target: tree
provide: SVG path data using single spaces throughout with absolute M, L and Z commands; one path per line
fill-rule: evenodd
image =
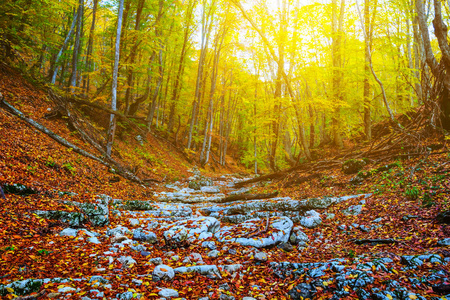
M 70 86 L 72 92 L 75 92 L 74 87 L 78 86 L 77 85 L 77 74 L 78 66 L 79 54 L 81 47 L 81 40 L 82 26 L 83 18 L 84 0 L 79 0 L 79 3 L 77 13 L 77 20 L 76 33 L 75 42 L 73 47 L 72 62 L 72 70 L 69 82 L 69 88 Z
M 114 66 L 113 71 L 112 88 L 111 107 L 112 111 L 116 111 L 117 107 L 117 90 L 118 72 L 120 57 L 120 45 L 122 25 L 122 18 L 123 14 L 124 0 L 119 0 L 119 8 L 117 20 L 117 26 L 115 46 Z M 108 129 L 107 135 L 106 156 L 111 157 L 112 150 L 112 146 L 114 141 L 116 126 L 116 115 L 111 113 Z
M 437 126 L 437 118 L 441 121 L 443 128 L 450 129 L 450 47 L 447 38 L 447 33 L 448 29 L 443 20 L 440 0 L 434 0 L 434 7 L 435 17 L 433 21 L 434 33 L 438 41 L 438 43 L 442 56 L 440 64 L 437 62 L 432 49 L 424 11 L 424 5 L 422 0 L 416 0 L 416 7 L 419 25 L 424 45 L 426 62 L 430 69 L 432 74 L 441 85 L 442 89 L 439 96 L 438 106 L 439 112 L 435 111 L 432 117 L 432 123 Z

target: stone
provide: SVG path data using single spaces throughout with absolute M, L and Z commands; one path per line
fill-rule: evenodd
M 87 240 L 88 242 L 96 244 L 101 244 L 101 243 L 98 239 L 97 237 L 89 237 Z
M 80 209 L 86 216 L 90 222 L 94 227 L 101 227 L 109 224 L 109 209 L 107 204 L 102 204 L 102 200 L 101 199 L 94 203 L 81 203 L 77 205 Z
M 122 264 L 122 268 L 131 268 L 134 264 L 138 263 L 130 256 L 122 256 L 118 258 L 118 261 Z
M 259 261 L 263 262 L 267 261 L 268 257 L 266 253 L 264 252 L 258 252 L 254 255 L 254 259 L 257 261 Z
M 288 293 L 291 297 L 294 300 L 313 299 L 314 296 L 317 291 L 311 284 L 305 283 L 301 283 L 291 289 Z
M 217 250 L 213 250 L 209 252 L 208 252 L 207 256 L 211 258 L 214 258 L 218 257 L 218 256 L 220 252 Z
M 118 233 L 122 234 L 120 235 L 130 234 L 131 232 L 127 227 L 121 226 L 120 225 L 112 229 L 109 229 L 106 234 L 109 236 L 113 236 L 117 234 Z
M 347 228 L 347 226 L 345 225 L 339 225 L 337 228 L 342 231 L 345 231 Z
M 116 297 L 120 300 L 129 300 L 133 299 L 133 292 L 128 291 L 120 294 L 117 294 Z
M 342 172 L 345 174 L 354 174 L 360 171 L 366 164 L 367 163 L 363 160 L 359 159 L 351 159 L 346 161 L 345 161 L 342 166 Z
M 124 210 L 135 211 L 143 211 L 152 210 L 156 207 L 153 204 L 153 203 L 146 201 L 134 200 L 130 200 L 123 203 L 121 203 L 118 207 Z
M 281 242 L 288 242 L 293 223 L 288 217 L 272 217 L 270 220 L 269 229 L 270 235 L 266 237 L 259 237 L 257 236 L 249 238 L 243 237 L 236 237 L 234 233 L 238 230 L 243 230 L 243 236 L 253 231 L 255 227 L 255 223 L 260 224 L 264 220 L 258 219 L 252 219 L 234 226 L 221 228 L 215 235 L 220 242 L 235 242 L 245 246 L 252 246 L 258 248 L 266 247 L 277 244 Z
M 85 218 L 83 214 L 79 212 L 75 212 L 57 211 L 56 210 L 52 211 L 44 211 L 38 210 L 32 212 L 43 218 L 53 220 L 57 220 L 61 221 L 61 222 L 73 227 L 77 227 L 81 226 L 84 222 Z
M 169 280 L 173 279 L 175 275 L 174 270 L 174 269 L 169 266 L 163 264 L 159 264 L 161 265 L 156 266 L 152 274 L 161 280 Z
M 162 290 L 158 292 L 158 295 L 165 298 L 177 298 L 179 295 L 177 291 L 173 289 L 171 289 L 165 288 L 167 289 L 162 289 Z
M 318 226 L 322 223 L 322 220 L 319 213 L 314 210 L 310 210 L 305 213 L 305 216 L 300 219 L 300 224 L 305 227 L 308 228 L 314 228 Z
M 12 289 L 14 294 L 17 295 L 21 296 L 33 293 L 34 292 L 39 292 L 40 289 L 43 283 L 43 279 L 24 279 L 26 280 L 15 281 L 6 285 L 0 285 L 0 296 L 5 296 L 11 292 L 7 289 Z
M 137 226 L 141 223 L 140 222 L 138 219 L 132 218 L 133 219 L 129 219 L 129 222 L 131 226 Z
M 219 187 L 213 186 L 202 186 L 200 190 L 201 190 L 201 192 L 209 194 L 215 194 L 220 193 L 220 191 Z
M 202 254 L 196 253 L 194 252 L 189 255 L 189 259 L 191 262 L 195 262 L 199 264 L 204 264 L 203 259 L 201 255 Z
M 99 282 L 100 283 L 105 284 L 109 282 L 109 280 L 102 277 L 103 276 L 93 275 L 95 276 L 91 276 L 90 280 L 89 278 L 89 283 Z
M 378 223 L 382 221 L 382 218 L 380 217 L 375 219 L 371 222 Z
M 225 271 L 229 273 L 234 273 L 238 271 L 243 268 L 243 265 L 241 264 L 232 264 L 230 265 L 220 265 L 218 266 L 221 271 Z
M 289 243 L 281 242 L 283 243 L 278 244 L 278 246 L 277 247 L 282 250 L 286 252 L 291 252 L 293 250 L 293 246 Z
M 183 241 L 187 241 L 191 243 L 199 240 L 210 237 L 220 228 L 220 222 L 216 218 L 210 217 L 200 217 L 196 218 L 192 218 L 185 220 L 178 221 L 173 224 L 166 226 L 166 229 L 163 234 L 166 240 L 173 244 L 175 244 Z M 201 237 L 202 233 L 211 233 L 202 236 Z
M 450 238 L 446 238 L 439 240 L 437 243 L 438 246 L 450 246 Z
M 182 273 L 180 274 L 191 273 L 198 273 L 198 274 L 206 276 L 213 279 L 222 278 L 219 271 L 218 267 L 215 265 L 197 265 L 199 266 L 180 267 L 176 268 L 173 270 L 175 274 Z
M 215 242 L 213 241 L 206 241 L 202 242 L 202 247 L 204 248 L 208 248 L 212 250 L 215 250 L 217 248 Z
M 199 178 L 194 180 L 190 181 L 188 185 L 190 189 L 199 190 L 203 187 L 208 186 L 212 186 L 213 184 L 212 180 L 210 178 L 202 177 L 204 176 L 199 176 Z
M 62 236 L 69 236 L 76 237 L 78 233 L 78 230 L 76 229 L 70 228 L 66 228 L 60 232 L 59 235 Z
M 149 259 L 149 262 L 157 266 L 162 264 L 163 263 L 162 258 L 158 257 L 154 258 Z
M 65 293 L 76 292 L 77 290 L 77 289 L 72 287 L 66 286 L 58 289 L 58 293 Z
M 155 233 L 142 229 L 135 229 L 133 232 L 133 239 L 150 243 L 156 243 L 157 241 L 157 237 Z
M 111 239 L 111 243 L 122 243 L 122 242 L 127 240 L 129 239 L 125 236 L 119 233 L 115 234 Z
M 359 215 L 361 213 L 362 209 L 362 205 L 352 205 L 347 208 L 343 210 L 343 214 L 346 215 Z

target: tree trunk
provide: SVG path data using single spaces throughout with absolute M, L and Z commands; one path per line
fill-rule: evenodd
M 215 0 L 212 0 L 209 8 L 207 10 L 207 1 L 203 0 L 203 5 L 201 27 L 202 25 L 201 40 L 201 46 L 200 57 L 199 59 L 194 100 L 192 107 L 191 117 L 189 130 L 188 137 L 187 149 L 191 149 L 192 143 L 192 138 L 197 117 L 201 95 L 201 84 L 204 79 L 203 77 L 204 67 L 206 56 L 208 49 L 209 38 L 211 32 L 214 15 L 215 5 Z
M 98 0 L 94 0 L 93 6 L 92 19 L 91 28 L 90 28 L 88 44 L 86 55 L 86 70 L 88 73 L 84 76 L 83 85 L 83 89 L 85 94 L 87 95 L 89 91 L 90 87 L 90 76 L 89 72 L 93 71 L 92 70 L 92 64 L 93 42 L 94 32 L 96 20 L 96 15 L 98 4 Z
M 120 58 L 120 45 L 122 25 L 123 8 L 124 0 L 120 0 L 119 6 L 116 37 L 115 46 L 115 58 L 114 63 L 112 85 L 112 89 L 111 108 L 114 112 L 117 108 L 117 92 L 118 70 Z M 107 136 L 106 155 L 107 157 L 111 157 L 112 147 L 115 135 L 116 125 L 116 115 L 111 113 Z
M 53 65 L 53 68 L 50 74 L 51 76 L 51 83 L 55 85 L 57 73 L 59 67 L 58 64 L 63 52 L 65 51 L 73 35 L 74 29 L 77 22 L 78 16 L 78 11 L 74 14 L 73 20 L 70 29 L 67 35 L 61 48 L 56 57 L 55 61 Z
M 371 141 L 372 137 L 371 122 L 371 109 L 370 86 L 369 80 L 370 74 L 370 48 L 365 47 L 365 56 L 364 79 L 364 90 L 363 94 L 364 104 L 363 102 L 364 108 L 364 121 L 365 135 L 367 140 Z M 371 28 L 370 19 L 370 0 L 365 0 L 364 7 L 364 27 L 366 33 L 372 32 Z M 365 44 L 371 43 L 371 37 L 369 33 L 364 36 L 365 40 Z
M 74 87 L 78 86 L 77 85 L 77 72 L 79 56 L 81 40 L 82 25 L 83 17 L 84 0 L 79 0 L 79 4 L 77 16 L 77 28 L 75 42 L 73 50 L 72 67 L 72 71 L 71 76 L 69 82 L 69 87 L 71 88 L 71 92 L 74 93 L 75 91 Z
M 343 32 L 343 21 L 345 5 L 345 0 L 341 0 L 339 16 L 337 10 L 337 0 L 332 0 L 332 51 L 333 73 L 333 97 L 338 101 L 343 101 L 343 99 L 341 83 L 343 75 L 342 68 L 342 50 L 341 48 Z M 338 102 L 335 106 L 332 118 L 334 144 L 339 148 L 343 147 L 341 132 L 341 126 L 340 105 Z
M 128 114 L 131 101 L 134 81 L 133 73 L 134 71 L 134 66 L 137 54 L 138 46 L 139 45 L 138 40 L 138 36 L 140 29 L 142 11 L 143 11 L 145 0 L 139 0 L 136 13 L 135 28 L 133 39 L 133 46 L 130 55 L 128 64 L 129 64 L 128 68 L 127 77 L 127 87 L 125 97 L 125 113 Z

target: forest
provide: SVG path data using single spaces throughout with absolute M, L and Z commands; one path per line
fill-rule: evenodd
M 450 45 L 448 41 L 450 1 L 429 0 L 1 0 L 0 5 L 0 299 L 40 299 L 134 299 L 267 300 L 346 299 L 399 300 L 450 299 Z
M 146 132 L 157 131 L 188 153 L 195 152 L 199 163 L 204 166 L 213 158 L 221 165 L 225 165 L 225 158 L 231 148 L 234 157 L 247 167 L 256 170 L 274 171 L 320 157 L 322 145 L 333 145 L 338 149 L 343 148 L 346 141 L 360 143 L 377 138 L 372 126 L 388 117 L 395 128 L 395 115 L 411 113 L 420 106 L 437 99 L 433 86 L 436 78 L 442 79 L 439 59 L 445 61 L 448 53 L 444 20 L 449 8 L 446 2 L 380 1 L 376 0 L 319 2 L 297 1 L 207 1 L 133 1 L 27 1 L 4 1 L 2 6 L 0 43 L 4 57 L 26 66 L 27 70 L 68 94 L 119 113 L 136 123 Z M 108 121 L 102 119 L 109 156 L 116 132 L 124 130 L 124 121 L 111 114 Z M 434 18 L 437 38 L 431 38 L 429 22 Z M 440 114 L 429 108 L 438 120 Z

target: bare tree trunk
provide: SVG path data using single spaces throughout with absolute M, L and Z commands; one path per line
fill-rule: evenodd
M 75 88 L 77 85 L 76 81 L 77 79 L 77 72 L 79 56 L 81 40 L 82 25 L 83 17 L 84 0 L 79 0 L 79 4 L 77 16 L 77 29 L 74 47 L 73 50 L 72 67 L 72 71 L 71 76 L 69 82 L 69 86 L 71 89 L 71 93 L 75 92 L 74 86 Z
M 119 0 L 119 7 L 118 16 L 116 37 L 115 46 L 115 56 L 113 72 L 112 88 L 111 109 L 116 112 L 117 106 L 117 90 L 118 70 L 120 58 L 120 44 L 122 24 L 123 8 L 124 0 Z M 116 115 L 111 113 L 107 136 L 106 155 L 107 157 L 111 157 L 112 147 L 115 135 L 116 125 Z
M 92 22 L 90 30 L 89 35 L 88 45 L 86 55 L 86 69 L 88 73 L 84 76 L 83 85 L 83 89 L 85 94 L 87 95 L 89 91 L 90 87 L 90 76 L 89 72 L 93 71 L 92 70 L 92 62 L 93 42 L 94 32 L 96 20 L 96 15 L 98 4 L 98 0 L 94 0 L 93 7 L 92 18 Z
M 339 16 L 337 10 L 337 0 L 332 0 L 332 49 L 333 71 L 333 94 L 335 99 L 342 101 L 343 99 L 341 84 L 343 74 L 342 69 L 342 51 L 343 21 L 345 5 L 345 0 L 341 0 Z M 339 149 L 343 147 L 341 132 L 341 127 L 340 104 L 336 104 L 334 110 L 332 118 L 333 127 L 334 143 Z
M 179 62 L 177 73 L 175 77 L 175 80 L 171 99 L 168 126 L 168 131 L 170 134 L 173 130 L 174 123 L 175 121 L 176 107 L 179 97 L 180 91 L 182 88 L 182 78 L 184 71 L 185 60 L 187 52 L 190 46 L 189 43 L 189 38 L 192 33 L 191 25 L 192 21 L 193 13 L 196 3 L 196 1 L 191 1 L 186 11 L 186 15 L 184 27 L 183 45 L 182 46 Z
M 74 14 L 73 20 L 70 29 L 67 35 L 61 48 L 56 57 L 56 59 L 53 65 L 53 69 L 51 73 L 51 83 L 55 85 L 57 73 L 59 67 L 58 64 L 63 52 L 65 51 L 73 35 L 74 29 L 77 22 L 78 16 L 78 11 Z
M 369 80 L 370 74 L 370 48 L 371 38 L 370 33 L 364 36 L 365 40 L 369 38 L 369 41 L 365 41 L 366 44 L 369 43 L 369 48 L 365 46 L 365 56 L 364 79 L 364 90 L 363 94 L 364 102 L 364 117 L 365 135 L 367 140 L 369 141 L 372 139 L 371 120 L 371 109 L 370 86 Z M 370 12 L 369 14 L 370 6 L 370 0 L 365 0 L 364 7 L 364 24 L 365 32 L 369 33 L 373 31 L 371 29 L 370 18 Z
M 383 97 L 383 100 L 391 120 L 393 124 L 397 124 L 397 126 L 401 128 L 401 125 L 397 122 L 395 118 L 388 102 L 386 94 L 383 83 L 381 81 L 377 76 L 374 70 L 371 57 L 371 53 L 370 49 L 369 40 L 368 38 L 365 38 L 365 48 L 366 46 L 368 53 L 369 51 L 369 65 L 373 76 L 376 81 L 379 85 L 381 89 Z M 364 23 L 359 6 L 357 0 L 355 0 L 362 28 L 365 36 L 367 35 L 367 33 L 364 29 Z
M 201 23 L 202 27 L 201 40 L 201 48 L 199 61 L 198 68 L 196 86 L 193 105 L 192 108 L 190 126 L 189 130 L 188 137 L 187 149 L 191 149 L 192 143 L 192 138 L 193 134 L 198 111 L 201 94 L 201 83 L 203 80 L 204 65 L 208 48 L 209 39 L 211 31 L 214 16 L 215 6 L 215 0 L 212 0 L 209 7 L 207 12 L 207 0 L 203 0 L 202 22 Z

